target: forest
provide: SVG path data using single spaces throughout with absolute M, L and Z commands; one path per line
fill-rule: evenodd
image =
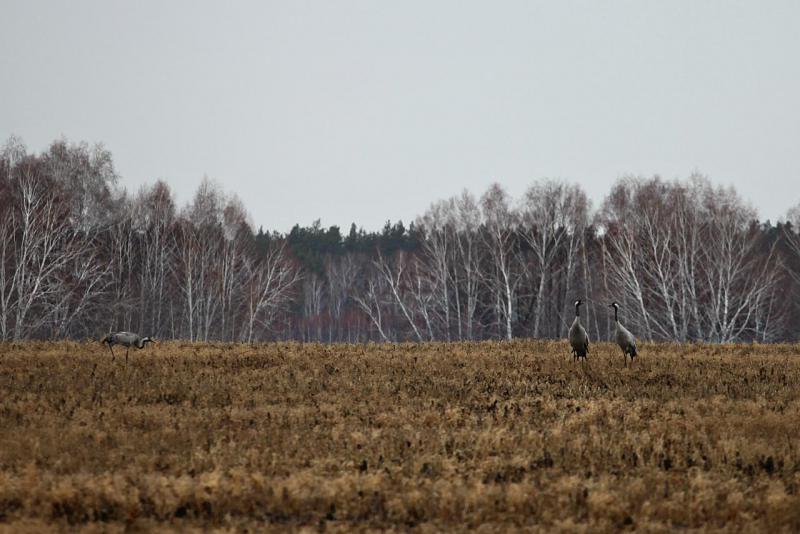
M 583 322 L 592 340 L 608 340 L 613 324 L 609 302 L 618 301 L 622 320 L 641 340 L 688 342 L 796 342 L 800 325 L 796 295 L 800 286 L 800 203 L 779 222 L 760 221 L 755 210 L 731 188 L 719 186 L 700 173 L 678 180 L 636 176 L 621 177 L 596 206 L 579 184 L 547 179 L 533 180 L 521 198 L 512 198 L 498 182 L 477 195 L 465 190 L 432 202 L 427 210 L 408 223 L 388 221 L 380 231 L 367 231 L 353 223 L 348 230 L 315 222 L 308 226 L 295 225 L 287 234 L 254 227 L 239 197 L 204 178 L 188 205 L 178 206 L 167 182 L 161 180 L 132 193 L 123 188 L 110 151 L 101 145 L 55 140 L 43 153 L 30 153 L 20 138 L 10 137 L 0 148 L 0 340 L 99 339 L 106 331 L 131 330 L 160 339 L 249 342 L 275 340 L 316 342 L 447 341 L 564 337 L 574 314 L 574 299 L 585 299 Z

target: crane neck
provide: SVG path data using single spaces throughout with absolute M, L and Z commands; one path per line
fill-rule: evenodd
M 618 307 L 615 306 L 614 308 L 615 312 L 615 322 L 618 323 Z

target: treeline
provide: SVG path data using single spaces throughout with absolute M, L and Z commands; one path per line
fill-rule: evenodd
M 179 209 L 167 184 L 160 181 L 131 195 L 120 187 L 111 154 L 102 147 L 56 141 L 42 154 L 30 154 L 17 138 L 10 138 L 0 151 L 0 336 L 3 340 L 97 337 L 110 330 L 131 330 L 162 338 L 244 341 L 279 339 L 334 342 L 508 339 L 514 337 L 563 337 L 572 319 L 574 299 L 585 299 L 583 320 L 592 339 L 608 339 L 612 314 L 606 304 L 616 299 L 626 324 L 639 338 L 682 341 L 784 341 L 798 339 L 797 289 L 800 285 L 800 208 L 791 211 L 785 223 L 758 222 L 756 214 L 732 189 L 717 187 L 700 175 L 680 181 L 632 177 L 619 180 L 596 210 L 578 185 L 549 180 L 535 181 L 520 199 L 513 199 L 496 183 L 477 198 L 468 192 L 435 203 L 412 223 L 387 223 L 381 231 L 367 232 L 353 224 L 345 233 L 337 226 L 295 226 L 287 235 L 253 229 L 241 202 L 204 179 L 190 203 Z

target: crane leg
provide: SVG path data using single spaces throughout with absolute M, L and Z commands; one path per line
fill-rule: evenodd
M 128 362 L 129 347 L 126 350 L 126 366 Z
M 113 363 L 115 359 L 115 355 L 113 351 L 113 347 L 110 345 L 109 344 L 109 348 L 111 352 L 112 356 L 112 361 Z

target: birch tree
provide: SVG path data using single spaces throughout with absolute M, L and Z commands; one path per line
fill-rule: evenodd
M 692 339 L 707 341 L 728 342 L 767 336 L 766 332 L 781 319 L 780 308 L 775 306 L 774 295 L 783 266 L 774 243 L 765 250 L 761 246 L 762 234 L 755 224 L 755 212 L 744 204 L 733 190 L 713 186 L 703 177 L 693 176 L 686 182 L 664 182 L 659 179 L 629 179 L 617 184 L 605 205 L 604 214 L 607 232 L 603 239 L 607 256 L 606 269 L 620 300 L 630 303 L 626 308 L 629 320 L 639 329 L 642 337 L 684 341 Z
M 328 286 L 328 311 L 331 316 L 328 339 L 330 341 L 334 340 L 333 325 L 337 325 L 336 340 L 343 340 L 342 324 L 349 299 L 355 290 L 358 267 L 356 259 L 353 254 L 347 253 L 338 258 L 328 257 L 325 263 L 325 276 Z
M 384 307 L 387 300 L 385 285 L 386 287 L 385 277 L 377 271 L 374 267 L 361 275 L 365 277 L 363 291 L 352 293 L 352 298 L 368 318 L 370 322 L 374 327 L 382 340 L 387 342 L 391 340 L 385 328 L 384 313 Z
M 480 209 L 475 199 L 466 189 L 454 202 L 454 215 L 455 241 L 453 246 L 455 271 L 454 282 L 458 289 L 456 293 L 456 304 L 458 317 L 459 339 L 462 339 L 462 327 L 467 340 L 474 340 L 476 336 L 477 314 L 480 293 L 481 281 L 484 277 L 481 268 L 483 261 L 483 251 L 480 240 L 481 222 L 481 216 Z
M 396 254 L 393 262 L 387 261 L 379 251 L 377 259 L 372 262 L 385 283 L 393 304 L 400 312 L 418 341 L 423 341 L 424 339 L 416 320 L 415 305 L 423 304 L 427 305 L 430 301 L 420 293 L 415 295 L 413 289 L 416 284 L 421 284 L 421 280 L 408 276 L 407 267 L 414 259 L 409 260 L 406 254 L 401 251 Z M 418 291 L 428 291 L 419 286 Z M 409 287 L 413 290 L 408 291 Z M 423 314 L 428 312 L 424 310 Z
M 51 306 L 63 289 L 59 286 L 61 274 L 75 262 L 84 259 L 89 262 L 96 261 L 89 253 L 92 244 L 83 234 L 71 225 L 67 216 L 68 209 L 59 199 L 57 189 L 40 176 L 36 168 L 28 167 L 21 170 L 16 186 L 17 196 L 12 218 L 5 220 L 6 233 L 10 224 L 15 228 L 12 239 L 4 254 L 8 257 L 10 248 L 14 259 L 10 274 L 6 272 L 7 286 L 7 308 L 13 308 L 13 339 L 22 339 L 31 335 L 47 323 L 52 312 Z
M 704 200 L 709 219 L 704 249 L 705 281 L 709 291 L 708 303 L 705 307 L 710 340 L 725 343 L 742 339 L 743 334 L 753 327 L 752 322 L 760 305 L 767 301 L 766 297 L 776 283 L 779 266 L 773 245 L 766 256 L 758 254 L 758 232 L 754 226 L 755 212 L 744 205 L 733 190 L 721 188 L 707 189 Z
M 539 338 L 545 301 L 545 290 L 552 276 L 556 276 L 561 269 L 557 265 L 560 258 L 565 274 L 566 285 L 569 289 L 577 258 L 577 243 L 582 239 L 587 217 L 588 201 L 580 187 L 553 180 L 543 180 L 532 185 L 525 193 L 521 208 L 521 235 L 534 255 L 532 279 L 539 281 L 536 285 L 533 336 Z
M 519 271 L 515 255 L 517 234 L 518 216 L 510 207 L 508 195 L 500 185 L 496 183 L 491 185 L 481 198 L 481 204 L 483 220 L 483 229 L 482 236 L 491 264 L 490 268 L 483 274 L 493 302 L 497 322 L 506 339 L 512 339 L 515 319 L 515 307 L 516 293 L 519 280 Z
M 292 297 L 292 292 L 300 277 L 299 271 L 291 265 L 286 255 L 284 244 L 272 246 L 259 260 L 248 256 L 244 261 L 244 269 L 247 276 L 245 286 L 246 291 L 244 303 L 245 319 L 246 328 L 243 337 L 248 342 L 254 342 L 257 328 L 268 329 L 280 312 L 285 309 Z
M 449 262 L 452 258 L 453 236 L 453 231 L 450 219 L 451 201 L 441 201 L 433 204 L 429 207 L 425 214 L 417 219 L 417 226 L 423 235 L 422 246 L 422 255 L 426 270 L 435 281 L 436 293 L 430 297 L 436 299 L 438 309 L 443 319 L 441 329 L 446 341 L 451 341 L 451 312 L 450 295 L 452 267 Z
M 175 270 L 176 252 L 176 242 L 174 238 L 175 224 L 175 205 L 169 188 L 166 183 L 158 181 L 153 186 L 141 189 L 133 205 L 135 232 L 140 237 L 139 258 L 139 301 L 140 329 L 158 337 L 164 337 L 168 331 L 173 338 L 177 333 L 173 324 L 166 325 L 167 311 L 175 295 L 171 288 L 173 284 L 172 274 Z

